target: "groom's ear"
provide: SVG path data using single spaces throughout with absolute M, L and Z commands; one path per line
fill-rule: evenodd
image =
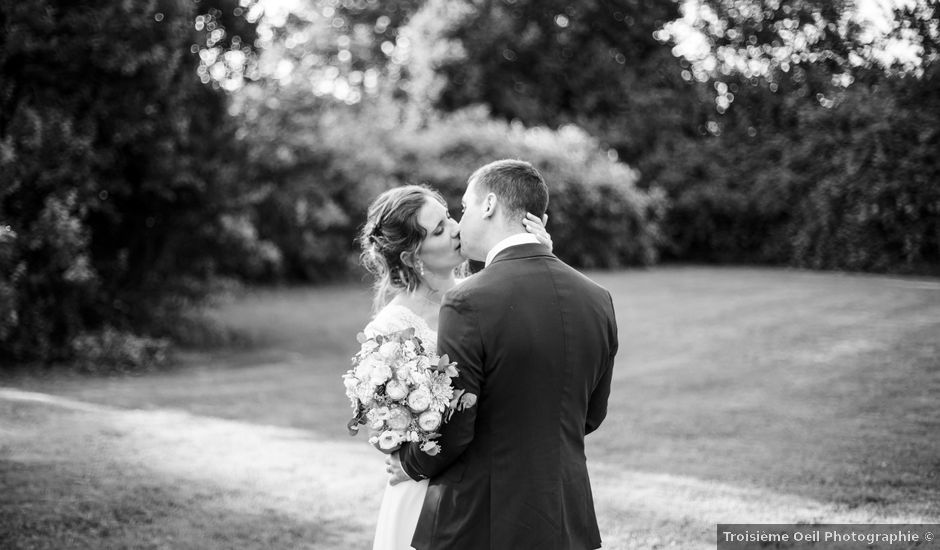
M 491 217 L 495 214 L 497 202 L 497 196 L 493 193 L 488 193 L 483 200 L 482 209 L 482 218 L 486 219 Z

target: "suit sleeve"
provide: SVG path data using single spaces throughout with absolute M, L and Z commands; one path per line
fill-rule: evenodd
M 605 363 L 601 368 L 601 376 L 591 395 L 585 425 L 585 434 L 589 434 L 597 429 L 606 417 L 608 400 L 610 392 L 614 360 L 619 346 L 616 321 L 612 301 L 608 292 L 608 299 L 610 303 L 610 311 L 608 325 L 608 337 L 610 344 L 610 351 Z
M 479 324 L 475 313 L 462 296 L 446 295 L 439 317 L 438 349 L 439 355 L 447 354 L 451 361 L 456 362 L 459 376 L 453 379 L 455 392 L 463 391 L 479 398 L 483 387 L 483 347 Z M 434 477 L 448 468 L 463 452 L 474 438 L 478 403 L 470 407 L 455 411 L 449 420 L 440 429 L 441 436 L 437 441 L 442 449 L 435 457 L 423 452 L 417 444 L 405 444 L 399 452 L 402 467 L 409 476 L 417 480 Z

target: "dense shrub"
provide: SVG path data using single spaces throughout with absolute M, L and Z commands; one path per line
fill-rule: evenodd
M 815 268 L 907 272 L 940 273 L 940 110 L 940 100 L 936 93 L 940 68 L 934 65 L 922 81 L 911 79 L 874 89 L 860 88 L 849 92 L 831 112 L 809 111 L 803 125 L 815 139 L 796 144 L 799 157 L 807 164 L 815 163 L 809 192 L 798 203 L 798 209 L 789 226 L 793 264 Z
M 73 365 L 78 371 L 90 373 L 134 372 L 151 370 L 162 365 L 166 362 L 170 342 L 165 339 L 138 336 L 132 333 L 118 331 L 108 326 L 97 332 L 77 335 L 72 340 Z
M 661 159 L 656 181 L 667 189 L 671 202 L 663 225 L 668 240 L 663 255 L 668 259 L 699 262 L 772 263 L 787 263 L 791 249 L 787 229 L 794 205 L 794 198 L 804 181 L 789 171 L 788 160 L 791 143 L 786 139 L 746 140 L 716 138 L 681 142 L 669 153 L 669 158 Z
M 627 265 L 647 265 L 656 261 L 665 199 L 660 192 L 635 189 L 636 173 L 627 166 L 612 160 L 593 138 L 572 125 L 555 131 L 492 120 L 480 109 L 459 112 L 418 125 L 399 123 L 389 110 L 365 106 L 355 109 L 292 110 L 289 117 L 279 118 L 266 103 L 248 109 L 246 137 L 252 144 L 252 157 L 270 191 L 257 210 L 261 237 L 276 243 L 283 254 L 288 278 L 318 280 L 347 271 L 354 264 L 356 231 L 363 222 L 367 205 L 381 190 L 408 183 L 428 184 L 445 194 L 456 216 L 468 176 L 481 165 L 500 158 L 519 158 L 532 162 L 544 175 L 550 187 L 549 226 L 558 256 L 579 267 L 613 267 Z
M 720 135 L 680 144 L 665 168 L 657 173 L 656 182 L 667 190 L 673 202 L 665 223 L 669 244 L 667 256 L 683 260 L 787 264 L 807 268 L 916 273 L 940 273 L 940 169 L 936 153 L 940 148 L 940 102 L 935 95 L 937 68 L 934 64 L 921 79 L 877 77 L 871 84 L 858 84 L 838 93 L 828 108 L 808 100 L 776 97 L 765 89 L 741 87 L 737 97 L 752 102 L 723 118 Z M 776 106 L 776 117 L 756 117 L 757 106 Z
M 557 255 L 575 266 L 608 268 L 629 265 L 649 265 L 657 260 L 660 241 L 660 223 L 667 203 L 659 190 L 639 191 L 635 186 L 638 175 L 629 167 L 612 159 L 593 137 L 575 126 L 565 126 L 555 131 L 542 127 L 529 128 L 488 118 L 483 110 L 475 109 L 436 119 L 407 139 L 397 140 L 402 176 L 413 182 L 426 183 L 442 191 L 457 211 L 469 174 L 483 164 L 501 158 L 517 158 L 529 161 L 541 171 L 550 188 L 549 225 Z
M 239 133 L 248 147 L 248 163 L 252 170 L 250 177 L 258 188 L 259 201 L 254 210 L 253 225 L 258 227 L 260 237 L 275 244 L 280 258 L 274 269 L 258 274 L 257 280 L 323 281 L 347 273 L 356 229 L 363 219 L 367 202 L 382 190 L 397 183 L 395 172 L 396 163 L 381 135 L 372 131 L 371 122 L 366 116 L 357 117 L 355 111 L 332 107 L 311 97 L 308 91 L 269 89 L 274 85 L 262 83 L 246 87 L 236 98 L 236 107 L 241 113 L 242 127 Z
M 218 53 L 239 43 L 238 34 L 251 45 L 254 27 L 231 15 L 238 2 L 225 0 L 196 3 L 187 0 L 75 3 L 44 0 L 30 3 L 6 3 L 0 23 L 0 311 L 0 362 L 66 359 L 78 354 L 104 361 L 113 356 L 124 367 L 134 362 L 148 363 L 161 360 L 159 340 L 149 340 L 173 326 L 173 316 L 200 300 L 221 273 L 245 271 L 238 259 L 252 257 L 261 243 L 236 222 L 250 206 L 229 116 L 225 94 L 199 82 L 197 49 L 210 41 Z M 207 10 L 202 20 L 211 22 L 201 33 L 193 29 L 198 10 Z M 230 21 L 227 30 L 218 25 L 219 20 Z

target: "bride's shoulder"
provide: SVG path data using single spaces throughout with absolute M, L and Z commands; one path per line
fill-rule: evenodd
M 398 304 L 393 302 L 388 304 L 378 311 L 372 319 L 366 326 L 364 331 L 367 336 L 392 332 L 409 328 L 409 311 L 405 308 Z
M 468 292 L 472 292 L 472 289 L 479 286 L 480 273 L 474 273 L 462 278 L 458 278 L 454 287 L 449 290 L 447 294 L 451 296 L 460 295 L 464 295 Z
M 468 276 L 456 279 L 456 285 L 450 290 L 459 292 L 472 286 L 474 282 L 478 279 L 478 274 L 469 274 Z

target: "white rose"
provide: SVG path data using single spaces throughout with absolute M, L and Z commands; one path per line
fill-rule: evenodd
M 369 356 L 362 359 L 359 364 L 355 367 L 354 371 L 355 377 L 361 380 L 369 379 L 375 366 L 379 364 L 374 357 Z
M 388 365 L 378 364 L 372 370 L 370 378 L 373 385 L 379 385 L 384 383 L 390 379 L 392 375 L 392 370 Z
M 396 430 L 403 430 L 409 426 L 411 422 L 410 414 L 404 409 L 400 407 L 391 407 L 387 420 L 389 427 Z
M 361 352 L 365 353 L 369 353 L 375 350 L 379 346 L 375 340 L 370 339 L 363 343 L 361 347 Z
M 359 380 L 355 377 L 351 375 L 344 377 L 344 385 L 347 390 L 355 390 L 359 383 Z
M 373 393 L 372 389 L 366 385 L 360 385 L 356 390 L 356 396 L 362 404 L 367 405 L 371 403 L 373 399 Z
M 408 404 L 410 408 L 416 412 L 420 412 L 425 410 L 430 406 L 431 400 L 431 395 L 429 391 L 426 387 L 419 387 L 410 393 L 408 397 Z
M 418 385 L 427 385 L 429 381 L 429 378 L 426 370 L 419 369 L 411 373 L 413 382 Z
M 417 364 L 417 360 L 410 360 L 400 366 L 396 369 L 396 376 L 401 380 L 406 380 L 410 378 L 412 371 L 416 368 Z
M 392 450 L 404 441 L 403 435 L 399 432 L 392 430 L 387 430 L 378 436 L 378 443 L 381 449 L 386 450 Z
M 419 426 L 424 430 L 428 432 L 433 432 L 442 424 L 442 416 L 439 412 L 433 411 L 425 411 L 419 416 L 418 421 Z
M 394 341 L 390 341 L 382 344 L 379 349 L 379 353 L 384 359 L 391 360 L 396 358 L 399 352 L 400 348 L 400 344 Z
M 397 379 L 407 383 L 411 378 L 411 369 L 406 366 L 397 369 L 395 375 Z
M 371 419 L 378 420 L 385 420 L 389 417 L 390 411 L 389 407 L 383 406 L 370 410 L 368 414 Z
M 386 385 L 386 393 L 392 400 L 399 401 L 408 396 L 408 388 L 406 384 L 397 380 L 391 380 Z

